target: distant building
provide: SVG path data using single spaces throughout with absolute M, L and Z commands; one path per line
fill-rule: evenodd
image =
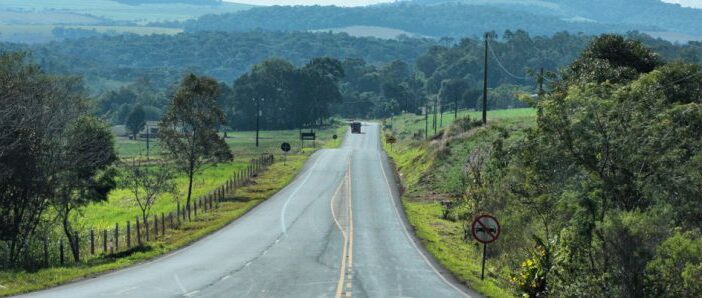
M 159 132 L 159 126 L 160 122 L 158 121 L 146 121 L 146 124 L 142 130 L 138 133 L 138 137 L 141 138 L 158 138 Z M 148 136 L 147 133 L 147 129 L 148 131 Z

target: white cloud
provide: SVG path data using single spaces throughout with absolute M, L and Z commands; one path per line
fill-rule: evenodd
M 664 2 L 673 3 L 677 3 L 682 5 L 683 6 L 698 8 L 702 8 L 702 0 L 663 0 Z

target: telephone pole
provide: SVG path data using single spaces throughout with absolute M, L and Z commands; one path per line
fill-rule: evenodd
M 424 115 L 425 113 L 425 140 L 428 139 L 428 120 L 429 104 L 427 101 L 425 104 Z
M 458 95 L 456 93 L 458 92 L 455 92 L 457 90 L 454 90 L 455 94 L 454 92 L 454 121 L 458 119 Z
M 484 76 L 483 97 L 483 101 L 482 103 L 483 107 L 482 114 L 482 120 L 484 126 L 487 122 L 487 108 L 488 86 L 488 52 L 489 42 L 488 44 L 489 33 L 485 33 L 485 46 L 484 69 Z

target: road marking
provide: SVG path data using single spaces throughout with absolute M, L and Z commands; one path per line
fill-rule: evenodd
M 351 283 L 346 283 L 347 287 L 344 291 L 344 283 L 347 279 L 347 263 L 348 265 L 348 271 L 351 272 L 352 260 L 353 225 L 351 182 L 351 157 L 349 156 L 347 160 L 347 170 L 341 183 L 337 189 L 330 203 L 333 218 L 337 226 L 341 232 L 344 240 L 343 244 L 339 277 L 335 297 L 340 298 L 344 293 L 346 297 L 350 297 L 351 293 L 350 288 Z M 334 211 L 334 201 L 345 184 L 346 185 L 347 209 L 348 235 L 338 220 Z
M 378 151 L 379 161 L 380 166 L 389 192 L 392 200 L 393 200 L 392 204 L 394 208 L 397 217 L 402 227 L 403 234 L 404 234 L 415 249 L 421 256 L 425 262 L 432 270 L 444 283 L 452 288 L 458 292 L 465 297 L 470 297 L 470 296 L 454 285 L 447 280 L 434 266 L 424 254 L 417 246 L 410 235 L 406 228 L 401 216 L 398 208 L 396 202 L 394 202 L 394 197 L 393 190 L 390 183 L 386 173 L 385 172 L 385 168 L 382 162 L 382 155 L 380 151 Z
M 249 267 L 247 266 L 251 265 L 251 262 L 249 262 L 245 264 L 245 267 Z
M 229 279 L 231 276 L 229 275 L 222 277 L 221 280 L 222 281 Z
M 287 228 L 285 222 L 285 213 L 288 205 L 292 199 L 302 187 L 302 186 L 306 184 L 307 181 L 310 177 L 313 172 L 313 170 L 322 158 L 322 155 L 320 155 L 315 162 L 309 169 L 307 174 L 301 183 L 295 188 L 293 192 L 286 200 L 281 211 L 281 227 L 283 234 L 287 235 Z
M 177 274 L 174 273 L 174 278 L 177 284 L 181 290 L 183 294 L 187 293 L 187 291 L 181 282 Z
M 184 295 L 184 296 L 189 297 L 190 297 L 198 293 L 199 291 L 200 290 L 196 290 L 194 291 L 193 291 Z
M 131 287 L 126 289 L 115 293 L 117 295 L 121 295 L 125 293 L 129 292 L 133 290 L 138 289 L 138 287 Z

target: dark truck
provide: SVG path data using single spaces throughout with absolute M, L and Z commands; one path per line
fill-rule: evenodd
M 361 132 L 361 126 L 362 126 L 360 122 L 354 122 L 352 123 L 351 124 L 351 132 L 355 134 L 360 134 Z

